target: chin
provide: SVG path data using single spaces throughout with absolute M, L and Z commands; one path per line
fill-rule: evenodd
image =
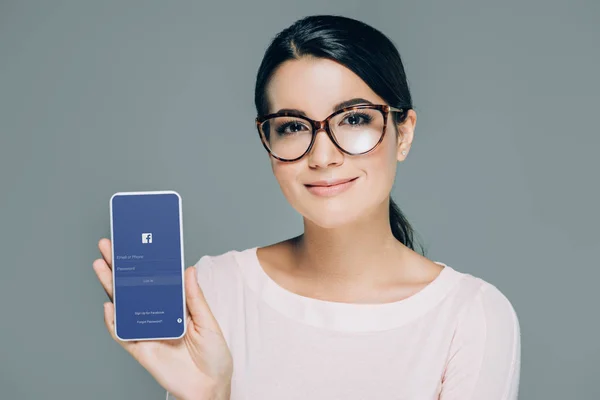
M 352 223 L 360 217 L 357 209 L 351 210 L 343 208 L 339 208 L 336 210 L 332 210 L 324 207 L 318 210 L 304 210 L 303 216 L 314 224 L 325 229 L 332 229 L 342 227 Z
M 284 191 L 285 196 L 294 209 L 306 219 L 315 225 L 325 229 L 332 229 L 341 227 L 352 224 L 370 215 L 381 206 L 380 201 L 377 201 L 377 196 L 373 196 L 374 190 L 371 190 L 371 196 L 364 196 L 359 192 L 351 193 L 351 191 L 327 198 L 327 197 L 320 198 L 306 193 L 291 191 Z

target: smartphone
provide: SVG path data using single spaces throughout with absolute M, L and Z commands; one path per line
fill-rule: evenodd
M 181 195 L 172 190 L 158 191 L 120 192 L 114 193 L 110 199 L 110 217 L 112 252 L 113 298 L 115 314 L 115 334 L 122 341 L 141 340 L 164 340 L 181 338 L 186 332 L 186 305 L 184 283 L 184 254 Z

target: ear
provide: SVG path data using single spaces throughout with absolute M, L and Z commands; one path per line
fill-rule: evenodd
M 397 160 L 400 162 L 404 161 L 408 155 L 411 145 L 413 140 L 417 117 L 415 110 L 410 109 L 407 113 L 405 120 L 401 123 L 397 125 L 398 135 Z M 402 154 L 403 151 L 407 154 Z

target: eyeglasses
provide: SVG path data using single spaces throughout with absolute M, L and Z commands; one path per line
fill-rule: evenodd
M 282 112 L 256 117 L 256 125 L 263 145 L 270 155 L 281 161 L 288 162 L 297 161 L 309 153 L 314 144 L 317 132 L 324 129 L 331 140 L 338 149 L 347 155 L 362 155 L 373 151 L 383 140 L 386 130 L 388 115 L 392 113 L 399 113 L 395 123 L 400 123 L 404 121 L 407 115 L 408 108 L 397 108 L 386 105 L 363 104 L 343 108 L 334 112 L 324 120 L 317 121 L 293 112 Z

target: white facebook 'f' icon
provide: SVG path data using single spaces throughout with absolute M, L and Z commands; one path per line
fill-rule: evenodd
M 152 243 L 152 233 L 142 233 L 142 243 Z

